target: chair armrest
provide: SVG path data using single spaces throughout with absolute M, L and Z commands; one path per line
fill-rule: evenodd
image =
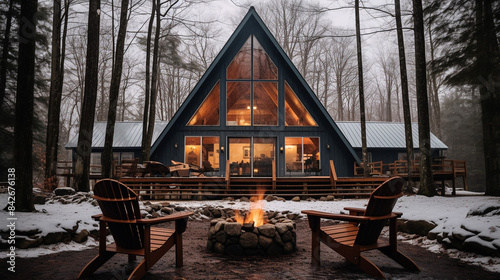
M 188 218 L 190 216 L 194 214 L 193 212 L 178 212 L 180 213 L 175 213 L 167 216 L 150 219 L 139 219 L 138 218 L 137 223 L 142 224 L 146 224 L 151 225 L 165 222 Z
M 366 211 L 366 209 L 364 208 L 347 207 L 346 207 L 343 209 L 349 211 L 349 214 L 352 215 L 364 215 Z
M 369 218 L 370 221 L 383 220 L 393 219 L 398 218 L 400 217 L 399 213 L 390 213 L 390 214 L 382 216 L 364 216 L 368 218 Z
M 336 214 L 325 212 L 316 211 L 310 210 L 306 210 L 304 211 L 300 212 L 309 216 L 322 218 L 327 219 L 341 220 L 342 221 L 355 222 L 360 223 L 358 222 L 370 221 L 370 217 L 340 214 Z
M 97 215 L 93 215 L 91 216 L 93 220 L 97 221 L 101 221 L 100 220 L 103 216 L 103 214 L 95 214 Z

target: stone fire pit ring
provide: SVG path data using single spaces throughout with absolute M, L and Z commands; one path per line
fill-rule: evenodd
M 270 223 L 255 227 L 253 223 L 247 224 L 243 224 L 231 221 L 231 219 L 228 220 L 222 219 L 215 219 L 211 221 L 208 235 L 207 250 L 226 255 L 253 256 L 257 255 L 266 256 L 276 255 L 292 253 L 296 250 L 296 226 L 295 222 L 288 220 L 274 224 Z

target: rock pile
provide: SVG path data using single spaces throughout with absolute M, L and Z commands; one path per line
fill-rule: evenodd
M 407 220 L 398 220 L 398 230 L 402 232 L 414 234 L 421 236 L 425 236 L 431 240 L 435 240 L 442 244 L 446 247 L 475 253 L 488 256 L 500 257 L 500 244 L 496 241 L 491 239 L 491 233 L 498 233 L 498 225 L 492 225 L 491 228 L 478 230 L 467 224 L 475 225 L 472 220 L 485 219 L 494 215 L 500 215 L 500 206 L 494 207 L 471 209 L 461 226 L 462 227 L 448 229 L 436 227 L 434 223 L 422 220 L 411 221 Z
M 73 241 L 80 243 L 86 242 L 89 236 L 97 240 L 99 235 L 97 222 L 93 223 L 91 229 L 83 229 L 80 221 L 76 220 L 72 226 L 54 228 L 50 233 L 42 233 L 42 229 L 34 229 L 23 231 L 16 228 L 15 233 L 16 247 L 22 249 L 38 247 L 42 245 L 47 245 L 61 243 L 67 243 Z M 169 215 L 173 213 L 185 211 L 191 211 L 196 213 L 188 219 L 193 220 L 209 220 L 215 218 L 220 218 L 224 220 L 234 216 L 234 210 L 230 208 L 226 208 L 209 206 L 201 206 L 192 209 L 167 202 L 156 203 L 148 201 L 139 202 L 141 210 L 142 218 L 154 218 Z M 59 188 L 51 193 L 43 192 L 39 189 L 34 189 L 34 201 L 37 209 L 43 209 L 39 212 L 47 212 L 39 205 L 55 204 L 59 203 L 64 205 L 75 204 L 83 204 L 87 203 L 97 207 L 98 203 L 92 197 L 92 193 L 80 192 L 76 192 L 71 188 Z M 291 213 L 287 211 L 281 212 L 269 212 L 268 217 L 272 223 L 284 222 L 289 223 L 296 219 L 300 218 L 300 214 Z M 0 249 L 4 249 L 10 246 L 7 241 L 10 234 L 8 228 L 0 229 Z
M 248 256 L 257 255 L 273 255 L 290 253 L 296 251 L 296 224 L 292 221 L 288 219 L 284 219 L 276 224 L 265 224 L 255 228 L 253 224 L 242 224 L 235 222 L 231 219 L 225 219 L 219 218 L 211 221 L 208 237 L 207 246 L 208 250 L 223 254 L 232 255 L 244 255 Z

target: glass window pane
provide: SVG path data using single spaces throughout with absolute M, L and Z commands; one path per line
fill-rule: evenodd
M 219 171 L 219 137 L 202 137 L 202 167 L 204 172 L 214 172 Z
M 227 82 L 227 114 L 226 118 L 228 126 L 251 126 L 251 105 L 250 82 Z
M 285 81 L 285 126 L 317 126 L 317 124 L 299 99 L 295 93 Z
M 101 153 L 96 153 L 92 152 L 91 154 L 90 167 L 90 173 L 94 174 L 95 173 L 101 173 Z
M 253 153 L 254 157 L 253 164 L 253 171 L 254 177 L 272 177 L 272 170 L 273 161 L 275 158 L 275 154 L 276 138 L 254 138 L 253 145 L 254 143 L 254 149 Z
M 238 53 L 233 60 L 229 65 L 227 69 L 227 79 L 250 79 L 251 77 L 251 35 L 244 44 Z
M 253 37 L 253 78 L 256 79 L 277 80 L 278 74 L 278 69 L 267 54 L 263 48 L 255 37 Z
M 254 117 L 254 125 L 278 125 L 278 86 L 277 82 L 254 82 L 254 103 L 253 107 Z
M 201 138 L 199 137 L 186 137 L 185 152 L 185 163 L 191 164 L 196 166 L 200 166 L 200 162 L 201 142 Z
M 303 137 L 304 153 L 303 157 L 304 163 L 304 168 L 305 172 L 319 172 L 320 168 L 320 149 L 319 151 L 320 146 L 319 145 L 320 139 L 316 137 Z
M 230 172 L 231 176 L 250 176 L 251 174 L 250 160 L 251 156 L 251 138 L 229 138 L 229 152 Z
M 188 123 L 188 126 L 202 125 L 219 125 L 219 111 L 220 99 L 219 101 L 220 87 L 219 82 L 218 82 L 211 91 Z
M 302 137 L 285 137 L 285 156 L 286 172 L 291 174 L 298 173 L 303 173 L 302 148 Z

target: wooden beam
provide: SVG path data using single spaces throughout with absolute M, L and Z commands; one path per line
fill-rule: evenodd
M 225 191 L 226 195 L 228 191 L 229 191 L 230 185 L 230 163 L 228 159 L 226 162 L 225 178 L 226 184 L 226 193 Z
M 338 179 L 335 169 L 334 163 L 333 160 L 330 160 L 330 181 L 333 189 L 336 189 L 336 182 Z
M 273 193 L 276 193 L 276 162 L 273 158 L 272 163 L 272 189 Z

